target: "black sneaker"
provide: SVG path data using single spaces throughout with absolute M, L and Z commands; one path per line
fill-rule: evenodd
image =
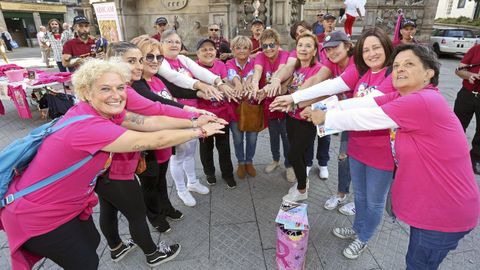
M 178 221 L 182 219 L 183 219 L 184 216 L 182 212 L 173 208 L 171 208 L 171 209 L 167 214 L 166 216 L 172 220 L 174 221 Z
M 233 177 L 226 177 L 228 178 L 224 178 L 225 182 L 227 183 L 227 187 L 228 189 L 232 189 L 236 188 L 237 185 L 236 182 Z
M 179 253 L 182 247 L 178 244 L 176 244 L 168 246 L 162 241 L 161 243 L 160 241 L 159 249 L 152 254 L 148 255 L 146 255 L 147 263 L 150 267 L 154 267 L 166 262 L 167 262 L 175 258 Z
M 212 186 L 215 185 L 217 180 L 216 179 L 215 175 L 207 175 L 206 178 L 208 185 Z
M 154 228 L 161 233 L 167 233 L 171 231 L 171 228 L 167 220 L 160 217 L 158 225 L 157 224 Z
M 112 261 L 117 262 L 124 258 L 127 254 L 136 248 L 137 246 L 130 238 L 126 243 L 122 243 L 122 245 L 118 248 L 112 251 L 113 250 L 110 250 L 111 256 Z

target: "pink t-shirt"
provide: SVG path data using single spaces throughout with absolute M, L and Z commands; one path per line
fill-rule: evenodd
M 234 113 L 232 107 L 226 99 L 222 100 L 212 100 L 198 99 L 198 108 L 206 110 L 211 112 L 230 123 Z M 220 76 L 220 78 L 227 78 L 227 70 L 226 66 L 223 62 L 219 60 L 215 60 L 211 67 L 206 66 L 197 61 L 198 64 L 212 72 L 214 74 Z
M 273 62 L 271 62 L 264 52 L 259 52 L 256 57 L 255 60 L 255 65 L 259 65 L 262 66 L 263 70 L 261 79 L 259 83 L 259 87 L 260 89 L 264 87 L 269 80 L 273 73 L 277 71 L 280 65 L 284 64 L 287 62 L 289 54 L 288 51 L 280 50 L 279 51 L 277 57 Z
M 127 85 L 127 97 L 126 110 L 143 115 L 150 116 L 161 115 L 185 119 L 189 119 L 193 117 L 198 117 L 198 114 L 189 112 L 174 106 L 166 105 L 159 102 L 155 102 L 145 98 L 137 93 L 134 89 Z M 113 155 L 112 162 L 109 171 L 109 178 L 113 180 L 133 180 L 134 176 L 140 156 L 140 152 L 132 152 L 130 153 L 118 153 Z M 163 153 L 163 151 L 170 151 L 168 149 L 157 150 L 162 152 L 159 156 L 156 152 L 157 162 L 161 163 L 165 161 L 170 157 L 168 152 Z
M 162 97 L 166 99 L 173 100 L 175 100 L 174 99 L 170 92 L 159 78 L 155 76 L 153 76 L 150 81 L 146 81 L 147 83 L 150 87 L 151 91 Z M 163 163 L 166 161 L 171 157 L 172 153 L 172 149 L 173 148 L 169 147 L 168 148 L 156 150 L 154 151 L 157 161 L 158 164 Z
M 332 77 L 337 77 L 339 76 L 344 72 L 349 69 L 356 69 L 356 68 L 353 55 L 349 59 L 347 66 L 343 69 L 341 68 L 339 64 L 331 62 L 330 60 L 326 60 L 323 64 L 323 66 L 329 69 L 332 74 Z M 338 95 L 339 100 L 342 100 L 347 98 L 351 98 L 353 93 L 350 90 L 350 92 L 338 94 L 337 97 Z
M 297 91 L 300 86 L 308 79 L 314 75 L 320 70 L 322 64 L 316 63 L 313 66 L 304 68 L 305 67 L 301 67 L 295 70 L 293 74 L 293 79 L 291 83 L 288 87 L 288 94 L 291 94 Z M 300 116 L 300 114 L 303 109 L 296 109 L 288 113 L 290 116 L 300 120 L 306 120 Z
M 78 162 L 91 154 L 96 154 L 89 162 L 77 170 L 60 180 L 21 198 L 4 208 L 0 210 L 0 224 L 6 232 L 11 252 L 13 269 L 30 269 L 39 258 L 25 251 L 21 247 L 28 239 L 50 232 L 78 216 L 83 220 L 87 220 L 98 200 L 93 191 L 96 183 L 96 176 L 108 167 L 109 153 L 100 150 L 114 141 L 127 130 L 119 125 L 125 115 L 122 114 L 114 119 L 107 119 L 99 115 L 91 106 L 84 102 L 81 102 L 69 110 L 61 121 L 75 116 L 89 114 L 95 117 L 76 122 L 47 137 L 40 147 L 37 154 L 21 177 L 13 182 L 8 189 L 8 194 L 17 192 Z
M 477 225 L 479 216 L 479 189 L 472 170 L 468 144 L 460 122 L 444 98 L 434 86 L 430 85 L 423 90 L 402 96 L 397 92 L 376 98 L 376 102 L 382 109 L 398 126 L 394 142 L 395 155 L 398 162 L 398 166 L 392 188 L 392 206 L 397 217 L 411 226 L 423 229 L 447 232 L 462 232 L 472 229 Z
M 165 60 L 169 63 L 171 68 L 176 71 L 190 77 L 194 78 L 194 77 L 190 70 L 185 66 L 178 59 L 173 59 L 165 58 Z M 197 107 L 198 103 L 198 99 L 178 99 L 178 102 L 188 106 Z
M 254 61 L 254 59 L 250 58 L 249 58 L 247 62 L 243 67 L 237 62 L 235 58 L 231 59 L 226 62 L 227 71 L 227 75 L 229 80 L 232 81 L 234 77 L 239 76 L 242 80 L 247 78 L 249 76 L 253 75 Z M 230 101 L 231 111 L 235 112 L 231 115 L 231 122 L 238 122 L 239 116 L 238 108 L 239 104 L 236 102 L 232 101 L 231 103 Z
M 369 166 L 383 170 L 393 171 L 394 165 L 393 158 L 391 154 L 389 135 L 389 130 L 378 130 L 374 131 L 353 131 L 349 132 L 348 150 L 348 154 L 355 159 Z M 354 97 L 361 97 L 376 89 L 384 93 L 388 93 L 396 91 L 392 83 L 391 74 L 385 78 L 387 67 L 374 74 L 370 69 L 359 79 L 359 74 L 356 68 L 348 69 L 340 76 L 351 89 L 354 89 L 353 94 Z

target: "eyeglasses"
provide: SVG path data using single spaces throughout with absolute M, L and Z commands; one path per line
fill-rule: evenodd
M 146 54 L 145 59 L 148 62 L 152 62 L 156 59 L 159 63 L 163 61 L 164 60 L 164 56 L 162 55 Z
M 209 29 L 209 31 L 213 31 L 216 32 L 220 30 L 218 29 Z
M 163 42 L 169 45 L 175 45 L 173 44 L 177 45 L 181 45 L 182 44 L 181 41 L 175 40 L 166 40 Z
M 261 45 L 262 49 L 266 50 L 266 49 L 270 48 L 272 49 L 276 47 L 276 44 L 274 43 L 270 43 L 268 44 L 263 44 Z

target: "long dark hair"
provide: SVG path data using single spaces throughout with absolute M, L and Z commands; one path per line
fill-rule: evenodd
M 63 30 L 63 26 L 61 22 L 58 20 L 54 18 L 48 21 L 47 28 L 48 32 L 52 32 L 52 28 L 50 26 L 51 22 L 56 21 L 58 23 L 59 27 L 59 32 L 57 33 L 62 34 Z
M 371 36 L 374 36 L 378 38 L 385 52 L 385 61 L 382 67 L 390 65 L 391 63 L 389 60 L 391 56 L 393 51 L 393 47 L 392 43 L 390 39 L 383 29 L 376 27 L 368 28 L 364 30 L 359 38 L 357 43 L 355 47 L 355 64 L 358 71 L 361 74 L 365 73 L 369 68 L 365 62 L 363 58 L 363 50 L 365 39 Z

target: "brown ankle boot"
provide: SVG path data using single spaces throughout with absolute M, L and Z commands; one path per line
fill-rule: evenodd
M 245 165 L 246 172 L 251 176 L 254 177 L 256 176 L 256 170 L 253 165 L 252 163 L 249 163 Z
M 246 175 L 246 171 L 245 164 L 239 164 L 237 170 L 237 174 L 240 179 L 244 179 Z

